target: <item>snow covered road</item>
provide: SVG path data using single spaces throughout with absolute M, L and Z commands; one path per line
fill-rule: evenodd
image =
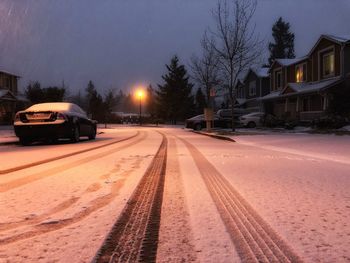
M 0 262 L 90 262 L 95 255 L 149 167 L 162 141 L 162 132 L 168 140 L 167 160 L 157 255 L 157 262 L 249 262 L 253 260 L 264 262 L 350 262 L 350 256 L 350 168 L 350 139 L 345 137 L 310 135 L 263 135 L 234 137 L 236 143 L 218 140 L 176 128 L 119 128 L 105 129 L 95 142 L 86 141 L 75 144 L 37 145 L 26 147 L 15 145 L 0 145 L 0 168 L 4 170 L 86 150 L 68 157 L 0 175 Z

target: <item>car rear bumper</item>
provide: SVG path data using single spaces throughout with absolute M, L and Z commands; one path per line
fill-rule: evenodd
M 71 136 L 72 132 L 72 125 L 66 122 L 58 124 L 39 124 L 27 125 L 29 124 L 23 125 L 14 125 L 14 127 L 15 133 L 17 137 L 21 137 L 34 139 L 55 138 L 68 138 Z

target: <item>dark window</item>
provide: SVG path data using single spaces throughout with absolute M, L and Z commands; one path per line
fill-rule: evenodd
M 282 86 L 282 72 L 280 69 L 279 71 L 275 71 L 275 89 L 280 89 Z

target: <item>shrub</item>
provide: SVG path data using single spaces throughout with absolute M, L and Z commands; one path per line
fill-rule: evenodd
M 344 126 L 348 123 L 348 119 L 338 115 L 326 115 L 328 116 L 322 117 L 313 121 L 313 126 L 319 129 L 338 129 Z

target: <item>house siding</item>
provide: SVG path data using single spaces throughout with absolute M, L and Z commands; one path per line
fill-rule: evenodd
M 0 98 L 0 124 L 8 124 L 12 122 L 16 109 L 16 97 L 12 98 L 2 97 L 4 98 Z M 17 84 L 18 86 L 18 77 L 14 75 L 9 74 L 5 72 L 0 72 L 0 89 L 2 89 L 9 90 L 13 95 L 11 96 L 16 96 L 18 91 Z
M 318 61 L 320 60 L 320 52 L 323 50 L 330 48 L 334 48 L 335 60 L 335 76 L 339 76 L 341 73 L 340 61 L 341 57 L 340 53 L 341 47 L 340 45 L 334 42 L 330 41 L 326 39 L 322 39 L 312 52 L 310 56 L 313 62 L 312 65 L 312 81 L 315 81 L 322 80 L 322 76 L 321 72 L 322 66 L 322 61 Z
M 256 75 L 251 71 L 250 72 L 246 78 L 245 83 L 244 81 L 246 99 L 250 99 L 258 97 L 260 92 L 260 82 Z M 252 81 L 255 81 L 256 83 L 256 91 L 255 95 L 250 95 L 249 90 L 249 86 Z
M 17 77 L 3 72 L 0 72 L 0 88 L 4 89 L 8 89 L 9 90 L 15 95 L 17 95 Z
M 332 92 L 339 89 L 344 85 L 350 88 L 350 43 L 344 46 L 336 41 L 332 41 L 321 35 L 319 40 L 305 59 L 289 66 L 282 66 L 277 61 L 271 66 L 270 92 L 281 91 L 275 88 L 275 76 L 274 72 L 280 69 L 282 73 L 281 80 L 281 87 L 284 93 L 275 93 L 263 99 L 264 107 L 267 113 L 273 114 L 277 117 L 287 121 L 292 120 L 311 121 L 325 115 L 331 98 L 332 98 Z M 309 82 L 310 85 L 314 85 L 315 89 L 307 89 L 304 91 L 298 89 L 311 87 L 303 84 L 292 86 L 294 85 L 286 86 L 289 83 L 296 83 L 296 66 L 306 63 L 306 78 L 305 82 Z M 334 51 L 334 74 L 327 76 L 322 76 L 323 55 L 329 51 Z M 318 83 L 324 83 L 330 86 L 318 86 Z M 323 82 L 323 79 L 331 79 L 330 82 Z M 344 77 L 342 78 L 333 78 L 335 77 Z
M 350 74 L 350 44 L 346 46 L 345 45 L 344 52 L 344 75 Z
M 265 95 L 269 94 L 270 90 L 270 78 L 263 78 L 261 82 L 262 83 L 262 87 L 261 90 L 262 92 L 261 96 L 265 96 Z
M 273 66 L 270 71 L 270 91 L 276 91 L 277 89 L 275 86 L 275 76 L 274 74 L 275 70 L 281 69 L 282 71 L 281 80 L 282 78 L 281 84 L 282 82 L 282 86 L 281 90 L 284 87 L 286 78 L 286 68 L 283 68 L 277 61 Z

